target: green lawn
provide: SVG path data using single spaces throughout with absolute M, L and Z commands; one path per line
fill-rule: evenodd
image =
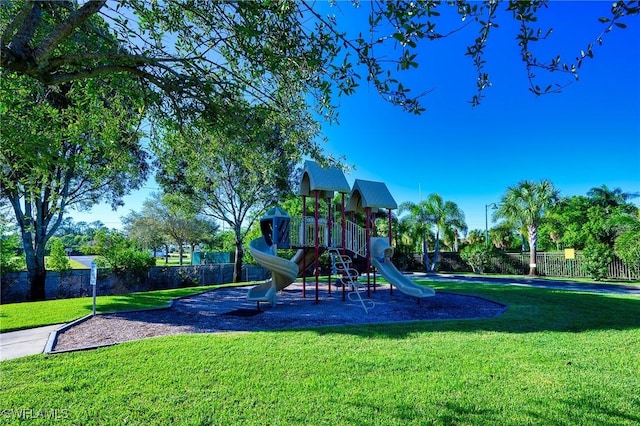
M 517 287 L 451 283 L 432 283 L 438 290 L 478 294 L 509 305 L 509 309 L 499 318 L 480 320 L 440 321 L 387 325 L 338 327 L 291 331 L 189 335 L 156 338 L 90 351 L 49 356 L 41 355 L 2 362 L 0 392 L 2 424 L 21 424 L 19 419 L 30 418 L 25 424 L 51 424 L 50 416 L 57 416 L 60 424 L 91 424 L 110 425 L 133 424 L 297 424 L 356 425 L 456 424 L 499 425 L 545 424 L 554 425 L 636 425 L 640 420 L 640 298 Z
M 180 266 L 180 256 L 176 253 L 171 253 L 168 258 L 162 257 L 156 257 L 156 266 Z M 191 265 L 191 254 L 184 254 L 182 260 L 182 265 L 186 266 Z
M 76 270 L 77 269 L 89 269 L 91 268 L 87 266 L 74 259 L 69 259 L 70 264 L 71 268 L 72 269 Z
M 89 267 L 81 263 L 74 259 L 70 258 L 68 258 L 70 265 L 71 269 L 90 269 Z M 47 265 L 49 261 L 49 256 L 45 256 L 45 265 Z M 22 264 L 23 262 L 22 270 L 26 271 L 26 263 L 25 265 L 23 261 Z M 52 270 L 49 268 L 47 268 L 47 270 Z
M 82 298 L 63 299 L 39 302 L 33 302 L 6 304 L 0 305 L 0 332 L 5 332 L 35 327 L 69 322 L 92 313 L 93 301 L 91 296 Z M 97 312 L 101 313 L 128 310 L 163 307 L 167 305 L 171 299 L 225 286 L 224 285 L 205 286 L 125 294 L 123 295 L 103 296 L 97 297 Z

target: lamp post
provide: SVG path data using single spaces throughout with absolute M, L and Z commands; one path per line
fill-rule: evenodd
M 498 207 L 496 203 L 490 203 L 485 205 L 485 245 L 487 249 L 489 247 L 488 228 L 488 207 L 493 206 L 494 210 Z

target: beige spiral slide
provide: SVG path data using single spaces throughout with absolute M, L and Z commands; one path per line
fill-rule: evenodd
M 273 253 L 272 247 L 267 244 L 263 236 L 250 242 L 249 246 L 250 252 L 259 264 L 272 272 L 272 278 L 261 284 L 250 289 L 247 295 L 247 299 L 251 301 L 262 302 L 269 302 L 275 306 L 277 299 L 277 292 L 283 289 L 292 283 L 298 275 L 299 269 L 297 262 L 297 258 L 304 256 L 303 250 L 299 250 L 292 260 L 279 257 Z

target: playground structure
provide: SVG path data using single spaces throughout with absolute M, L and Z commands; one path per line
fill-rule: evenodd
M 328 277 L 328 294 L 331 295 L 332 273 L 336 274 L 335 284 L 342 286 L 342 299 L 360 303 L 366 312 L 375 306 L 371 296 L 371 280 L 373 272 L 373 291 L 376 292 L 376 273 L 380 274 L 391 284 L 390 291 L 394 288 L 419 300 L 436 295 L 434 289 L 416 284 L 397 269 L 391 260 L 393 255 L 392 240 L 392 210 L 398 207 L 384 183 L 356 179 L 352 189 L 341 171 L 335 167 L 323 168 L 311 160 L 305 163 L 298 193 L 302 198 L 303 217 L 293 218 L 277 207 L 270 209 L 261 221 L 262 237 L 251 241 L 249 250 L 259 264 L 272 272 L 272 279 L 250 289 L 246 299 L 258 302 L 267 302 L 275 306 L 277 299 L 277 293 L 301 277 L 303 298 L 306 298 L 308 271 L 312 270 L 315 283 L 315 302 L 319 303 L 320 256 L 327 250 L 332 260 L 332 267 Z M 388 224 L 388 237 L 378 237 L 375 221 L 377 212 L 387 210 Z M 297 251 L 291 260 L 277 256 L 277 248 L 293 248 Z M 340 212 L 333 212 L 333 201 L 336 191 L 340 196 Z M 308 197 L 313 201 L 313 216 L 306 216 Z M 326 204 L 327 216 L 320 218 L 320 201 Z M 364 215 L 364 227 L 356 224 L 356 215 Z M 356 258 L 364 263 L 364 273 L 355 267 Z M 359 280 L 366 274 L 366 284 Z M 345 203 L 347 193 L 349 197 Z

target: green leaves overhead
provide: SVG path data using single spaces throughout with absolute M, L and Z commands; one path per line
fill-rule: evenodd
M 539 9 L 549 7 L 547 0 L 526 2 L 511 0 L 507 9 L 512 11 L 514 18 L 520 22 L 520 32 L 516 38 L 521 48 L 521 58 L 527 69 L 527 75 L 530 85 L 529 90 L 536 95 L 561 92 L 563 88 L 572 83 L 571 81 L 562 84 L 554 82 L 545 86 L 541 86 L 535 83 L 538 77 L 536 71 L 544 71 L 548 73 L 560 73 L 571 74 L 574 81 L 579 80 L 578 71 L 582 65 L 585 58 L 594 59 L 594 46 L 603 44 L 604 36 L 616 27 L 622 29 L 627 28 L 626 24 L 619 21 L 625 17 L 640 14 L 640 8 L 637 1 L 618 1 L 612 3 L 610 11 L 611 17 L 600 17 L 597 21 L 605 26 L 586 47 L 579 50 L 574 63 L 561 62 L 559 55 L 547 61 L 540 61 L 533 51 L 532 44 L 549 38 L 553 32 L 552 28 L 544 29 L 536 27 Z
M 0 179 L 2 195 L 9 198 L 36 197 L 62 211 L 67 206 L 89 206 L 101 199 L 107 199 L 117 206 L 130 187 L 137 187 L 146 177 L 146 152 L 139 146 L 142 104 L 136 83 L 125 79 L 116 82 L 102 79 L 68 83 L 60 86 L 44 86 L 29 78 L 7 75 L 4 79 L 0 99 L 6 109 L 3 113 L 3 124 L 0 128 L 0 157 L 4 166 Z
M 223 2 L 178 0 L 166 2 L 135 0 L 85 2 L 16 1 L 4 4 L 0 12 L 3 31 L 1 44 L 2 70 L 26 75 L 48 85 L 81 80 L 107 74 L 128 73 L 141 79 L 156 95 L 146 99 L 167 114 L 180 118 L 192 112 L 207 109 L 210 103 L 248 101 L 254 104 L 267 103 L 283 110 L 291 93 L 303 94 L 321 117 L 331 120 L 336 118 L 336 96 L 352 94 L 364 79 L 375 87 L 382 98 L 412 113 L 424 112 L 420 99 L 425 93 L 414 87 L 411 93 L 402 78 L 403 73 L 416 70 L 423 61 L 424 42 L 445 38 L 471 24 L 476 25 L 479 31 L 467 51 L 477 72 L 477 92 L 471 103 L 476 106 L 491 83 L 483 56 L 491 33 L 499 27 L 499 19 L 513 19 L 521 25 L 516 40 L 529 75 L 531 90 L 537 94 L 560 91 L 563 84 L 535 84 L 535 70 L 576 74 L 584 58 L 593 58 L 593 46 L 601 44 L 605 34 L 616 28 L 626 28 L 623 17 L 639 14 L 636 1 L 613 3 L 610 15 L 599 20 L 605 29 L 577 57 L 574 64 L 555 61 L 539 61 L 531 49 L 532 45 L 549 37 L 553 29 L 536 27 L 540 10 L 550 6 L 546 1 L 468 2 L 443 3 L 434 1 L 367 2 L 368 18 L 362 31 L 352 34 L 341 29 L 342 17 L 334 14 L 343 4 L 332 7 L 324 2 L 264 1 Z M 445 11 L 459 15 L 459 26 L 446 29 Z M 508 18 L 499 14 L 501 8 Z

